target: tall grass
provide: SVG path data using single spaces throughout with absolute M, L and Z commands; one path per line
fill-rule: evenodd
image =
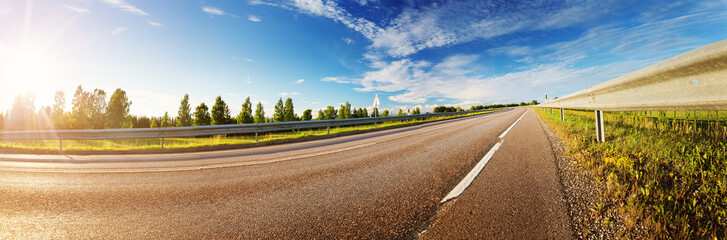
M 164 143 L 164 148 L 185 148 L 207 146 L 256 143 L 256 138 L 254 134 L 250 135 L 219 135 L 207 137 L 174 138 L 133 139 L 86 140 L 63 140 L 63 150 L 125 150 L 158 149 L 162 148 L 162 140 Z M 492 112 L 494 111 L 488 111 L 456 116 L 436 117 L 404 121 L 395 121 L 389 122 L 341 127 L 335 127 L 330 129 L 330 134 L 342 133 L 360 131 L 397 126 L 462 117 Z M 327 129 L 323 128 L 321 129 L 311 129 L 264 133 L 258 135 L 258 142 L 266 142 L 278 140 L 327 135 L 328 133 Z M 60 148 L 58 140 L 0 140 L 0 148 L 28 149 L 45 150 L 56 150 Z
M 625 216 L 624 223 L 628 228 L 634 227 L 634 223 L 641 221 L 649 228 L 649 238 L 683 239 L 696 238 L 724 239 L 727 235 L 727 123 L 724 112 L 657 112 L 607 112 L 604 119 L 607 142 L 598 144 L 595 140 L 595 117 L 592 111 L 566 111 L 566 121 L 561 122 L 558 110 L 554 110 L 552 115 L 540 109 L 538 115 L 557 132 L 569 149 L 568 154 L 572 155 L 584 169 L 592 171 L 599 181 L 603 181 L 607 186 L 602 195 L 608 206 L 614 207 Z

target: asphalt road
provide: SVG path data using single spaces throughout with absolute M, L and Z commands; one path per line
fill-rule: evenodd
M 34 156 L 0 155 L 0 238 L 77 239 L 122 238 L 127 239 L 278 238 L 469 238 L 500 232 L 491 237 L 570 238 L 567 214 L 559 186 L 549 145 L 540 138 L 542 133 L 534 112 L 522 108 L 491 114 L 329 139 L 237 150 L 184 154 L 103 156 Z M 499 141 L 500 146 L 482 172 L 459 197 L 441 204 L 442 200 Z M 498 137 L 522 116 L 522 120 L 503 138 Z M 529 228 L 521 227 L 541 221 L 553 221 L 558 224 L 542 224 Z M 497 216 L 509 208 L 518 214 Z M 505 222 L 493 223 L 492 218 L 512 221 L 512 226 Z M 502 198 L 509 204 L 487 204 Z M 482 214 L 469 214 L 470 209 L 483 209 Z M 518 222 L 514 220 L 536 215 L 540 217 Z M 472 228 L 461 224 L 480 224 Z M 535 149 L 526 144 L 539 144 Z

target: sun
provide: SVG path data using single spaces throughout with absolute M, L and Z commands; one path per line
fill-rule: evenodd
M 12 89 L 18 92 L 31 92 L 54 84 L 58 77 L 57 64 L 52 54 L 38 46 L 26 44 L 20 46 L 6 47 L 0 51 L 0 79 L 2 83 L 2 87 Z

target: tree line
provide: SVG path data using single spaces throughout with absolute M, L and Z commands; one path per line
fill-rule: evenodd
M 119 88 L 114 91 L 106 102 L 106 91 L 99 89 L 87 91 L 79 85 L 73 95 L 70 110 L 66 111 L 66 100 L 64 92 L 60 91 L 55 93 L 53 106 L 42 106 L 36 111 L 34 105 L 34 99 L 32 95 L 17 95 L 11 108 L 6 114 L 0 113 L 0 130 L 61 129 L 87 129 L 179 127 L 230 124 L 265 123 L 272 122 L 305 121 L 313 120 L 312 109 L 303 110 L 302 117 L 295 114 L 292 98 L 279 99 L 274 107 L 272 117 L 266 117 L 264 108 L 261 102 L 257 103 L 254 110 L 250 96 L 246 98 L 237 116 L 232 116 L 228 105 L 219 95 L 210 109 L 203 101 L 193 111 L 189 101 L 189 95 L 185 94 L 181 101 L 176 116 L 171 116 L 167 111 L 160 117 L 137 116 L 129 114 L 132 103 L 125 91 Z M 396 114 L 390 113 L 387 109 L 380 113 L 375 108 L 370 114 L 367 108 L 352 107 L 350 103 L 346 102 L 337 109 L 333 106 L 328 106 L 324 109 L 319 110 L 316 120 L 344 119 L 353 118 L 384 117 L 392 115 L 400 115 L 421 114 L 419 107 L 404 112 L 401 108 Z M 519 104 L 495 104 L 491 105 L 472 106 L 469 110 L 480 110 L 500 107 L 515 106 Z M 438 106 L 434 108 L 434 112 L 444 112 L 465 111 L 459 107 Z M 531 104 L 538 104 L 534 99 Z M 522 102 L 520 105 L 529 105 Z

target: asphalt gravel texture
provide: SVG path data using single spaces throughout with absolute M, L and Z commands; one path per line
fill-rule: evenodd
M 63 160 L 56 162 L 7 161 L 8 156 L 2 154 L 0 164 L 0 239 L 192 239 L 209 238 L 272 239 L 318 239 L 341 238 L 410 239 L 422 236 L 435 238 L 435 227 L 448 225 L 445 219 L 464 221 L 468 224 L 488 224 L 492 215 L 503 212 L 518 213 L 510 217 L 540 216 L 534 219 L 511 222 L 513 228 L 540 221 L 556 221 L 522 229 L 531 231 L 533 235 L 525 235 L 516 229 L 492 237 L 523 236 L 556 238 L 572 236 L 567 227 L 562 225 L 563 203 L 556 195 L 562 194 L 553 178 L 552 159 L 544 159 L 540 162 L 520 159 L 550 154 L 548 144 L 540 150 L 526 151 L 507 143 L 532 140 L 530 133 L 533 127 L 534 112 L 529 112 L 504 140 L 503 145 L 473 184 L 458 198 L 443 205 L 438 202 L 459 182 L 499 139 L 499 135 L 528 109 L 519 109 L 336 138 L 247 149 L 181 154 L 99 156 L 21 156 L 27 158 Z M 442 238 L 475 238 L 509 228 L 505 222 L 483 232 L 472 232 L 469 227 L 453 223 L 442 230 L 454 232 Z M 521 200 L 530 205 L 529 209 L 520 204 L 517 209 L 494 209 L 493 206 L 512 207 L 504 201 Z M 477 215 L 461 213 L 460 209 L 472 209 Z M 547 144 L 538 136 L 536 144 Z M 501 204 L 488 203 L 499 198 Z M 471 203 L 489 204 L 483 205 L 464 206 Z M 442 211 L 449 206 L 453 211 Z

